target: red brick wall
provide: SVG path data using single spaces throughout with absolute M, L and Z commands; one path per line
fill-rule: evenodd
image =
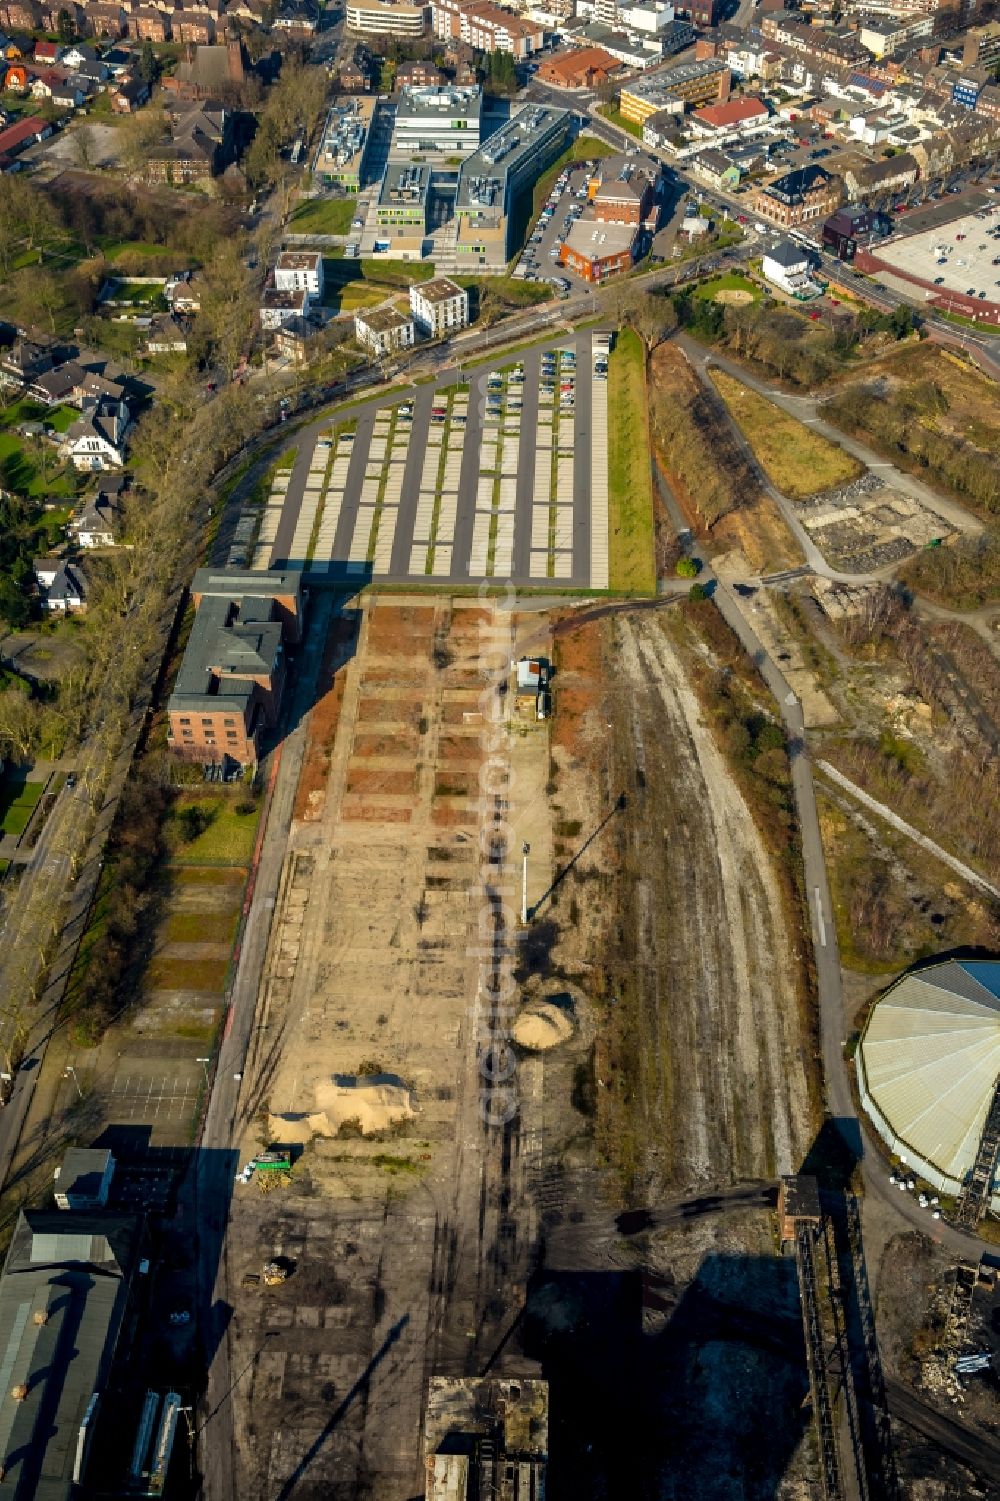
M 1000 302 L 979 299 L 957 292 L 934 286 L 932 281 L 901 270 L 879 259 L 878 255 L 867 249 L 859 249 L 856 254 L 854 264 L 857 269 L 868 274 L 886 271 L 930 293 L 926 300 L 926 305 L 937 310 L 972 319 L 992 327 L 1000 327 Z

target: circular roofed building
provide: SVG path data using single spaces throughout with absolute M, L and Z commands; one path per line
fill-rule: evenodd
M 1000 961 L 946 961 L 903 976 L 873 1007 L 857 1053 L 859 1091 L 867 1115 L 892 1151 L 906 1156 L 908 1164 L 942 1192 L 957 1194 L 974 1164 L 1000 1072 Z M 992 1199 L 993 1212 L 1000 1212 L 1000 1194 L 994 1181 Z

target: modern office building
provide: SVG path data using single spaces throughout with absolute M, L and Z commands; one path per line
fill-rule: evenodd
M 345 23 L 347 31 L 365 35 L 413 38 L 422 36 L 428 28 L 430 20 L 430 6 L 403 3 L 399 0 L 348 0 L 345 10 Z
M 649 74 L 622 87 L 620 98 L 620 108 L 623 118 L 640 125 L 659 111 L 676 105 L 696 107 L 725 101 L 729 95 L 731 76 L 728 66 L 719 59 L 711 58 L 685 63 Z
M 376 101 L 373 96 L 341 96 L 333 102 L 329 111 L 316 164 L 317 173 L 329 184 L 340 184 L 346 191 L 356 193 L 360 190 L 363 170 L 369 142 L 369 134 Z
M 520 193 L 538 178 L 563 150 L 572 133 L 572 117 L 568 111 L 526 104 L 477 151 L 462 162 L 454 207 L 457 224 L 455 248 L 456 271 L 477 271 L 501 272 L 511 256 L 511 210 Z
M 404 161 L 389 161 L 385 171 L 376 206 L 376 219 L 379 226 L 387 231 L 400 230 L 407 234 L 422 236 L 427 229 L 427 213 L 432 169 L 427 164 Z
M 482 91 L 479 86 L 464 87 L 442 86 L 425 88 L 403 87 L 397 102 L 392 147 L 393 157 L 403 158 L 430 152 L 465 155 L 480 145 L 481 133 Z

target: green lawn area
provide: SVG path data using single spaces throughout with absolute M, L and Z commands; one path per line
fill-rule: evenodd
M 259 815 L 257 806 L 249 813 L 236 812 L 240 798 L 214 797 L 209 794 L 184 794 L 178 798 L 166 826 L 166 839 L 172 862 L 183 865 L 206 865 L 247 866 L 252 857 Z
M 27 399 L 20 399 L 0 411 L 0 425 L 7 427 L 13 427 L 22 422 L 32 421 L 51 420 L 50 416 L 46 418 L 46 408 L 39 404 Z
M 70 406 L 60 405 L 48 411 L 44 419 L 45 423 L 59 433 L 65 433 L 74 422 L 81 416 L 79 411 Z
M 341 311 L 349 311 L 385 300 L 390 294 L 406 288 L 412 283 L 431 279 L 434 274 L 433 263 L 366 259 L 346 259 L 339 255 L 324 256 L 324 303 Z
M 763 294 L 760 288 L 748 278 L 737 272 L 729 272 L 697 285 L 693 295 L 698 300 L 713 301 L 718 293 L 730 291 L 741 291 L 749 293 L 754 301 L 760 300 Z
M 554 293 L 552 287 L 546 284 L 530 282 L 509 276 L 480 278 L 458 276 L 453 280 L 474 294 L 470 300 L 472 314 L 476 315 L 478 304 L 478 293 L 487 290 L 497 303 L 512 308 L 530 307 L 552 299 Z
M 609 482 L 609 588 L 630 593 L 653 594 L 656 585 L 653 534 L 652 484 L 644 348 L 638 334 L 624 329 L 618 336 L 609 361 L 609 433 L 608 446 Z
M 305 234 L 340 235 L 349 233 L 357 202 L 355 197 L 327 199 L 322 198 L 305 200 L 299 203 L 292 216 L 289 228 L 292 233 Z
M 641 124 L 625 119 L 622 115 L 619 108 L 613 105 L 600 106 L 598 112 L 615 125 L 623 129 L 640 141 L 642 140 L 643 128 Z
M 20 836 L 24 831 L 34 810 L 42 796 L 45 784 L 41 782 L 27 782 L 5 777 L 0 783 L 0 829 L 4 835 Z
M 144 989 L 189 990 L 222 993 L 229 961 L 212 959 L 176 959 L 155 956 L 145 971 Z
M 714 368 L 711 374 L 716 387 L 773 484 L 791 499 L 803 499 L 857 478 L 862 472 L 861 464 L 837 445 L 819 435 L 735 378 Z
M 161 311 L 166 309 L 166 303 L 163 293 L 162 285 L 150 285 L 128 281 L 119 284 L 114 294 L 117 299 L 141 304 L 147 307 Z
M 166 942 L 232 942 L 235 936 L 239 913 L 238 906 L 227 912 L 208 911 L 204 912 L 175 911 L 169 915 L 162 931 Z
M 53 463 L 48 479 L 44 477 L 41 469 L 26 442 L 9 432 L 0 432 L 0 462 L 13 461 L 8 473 L 8 481 L 13 489 L 23 492 L 36 499 L 51 496 L 69 496 L 77 493 L 72 475 L 63 469 L 59 463 Z
M 120 240 L 112 238 L 102 239 L 98 242 L 105 259 L 114 262 L 126 255 L 152 257 L 170 254 L 168 246 L 135 240 Z

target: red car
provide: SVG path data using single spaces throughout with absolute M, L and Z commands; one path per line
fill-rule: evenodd
M 810 312 L 809 316 L 812 321 L 817 321 L 820 317 L 820 313 L 815 310 Z

